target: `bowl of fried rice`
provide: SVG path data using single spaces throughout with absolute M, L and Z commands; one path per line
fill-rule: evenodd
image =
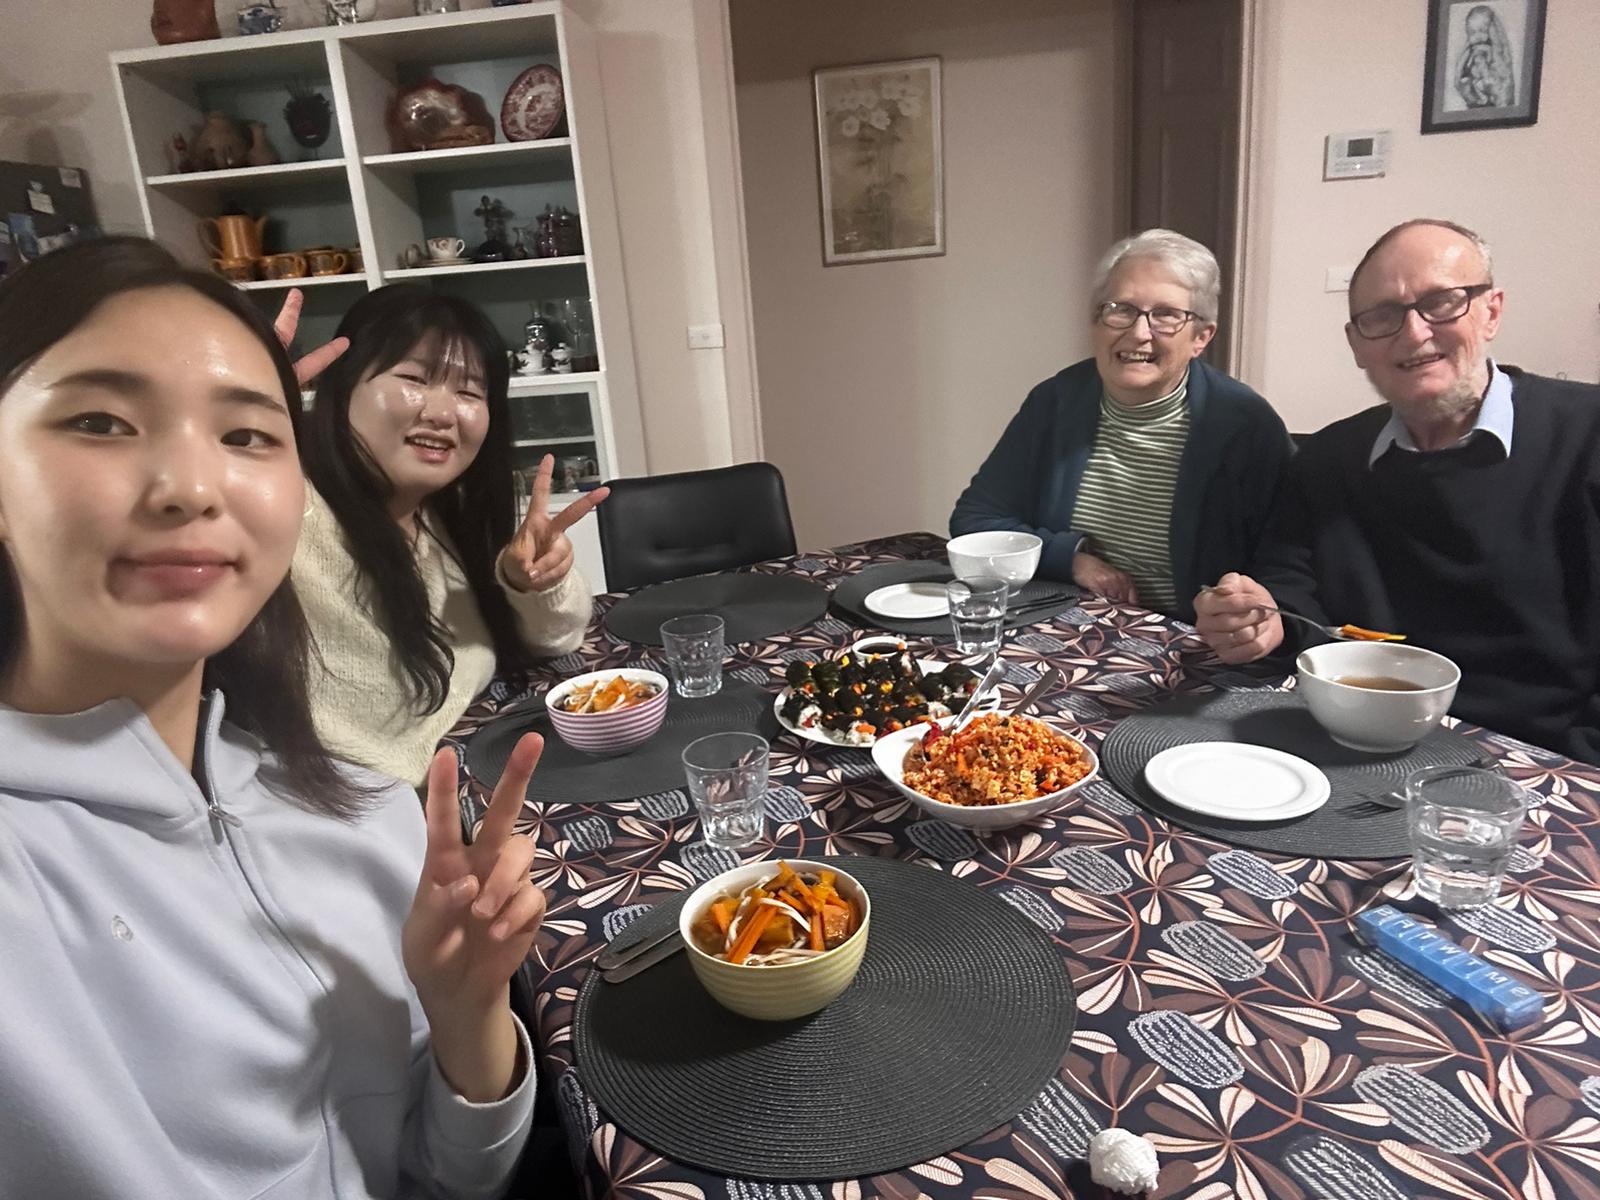
M 1086 746 L 1040 720 L 1023 716 L 990 714 L 978 717 L 954 735 L 945 732 L 946 721 L 936 726 L 914 726 L 878 739 L 871 752 L 878 769 L 909 799 L 931 815 L 958 826 L 982 830 L 1010 828 L 1044 816 L 1060 807 L 1076 790 L 1098 773 L 1098 759 Z

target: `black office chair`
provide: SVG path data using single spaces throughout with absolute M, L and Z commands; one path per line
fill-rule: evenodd
M 771 463 L 755 462 L 725 468 L 609 481 L 611 495 L 597 510 L 601 546 L 609 590 L 625 590 L 693 575 L 719 571 L 796 553 L 796 544 L 782 475 Z

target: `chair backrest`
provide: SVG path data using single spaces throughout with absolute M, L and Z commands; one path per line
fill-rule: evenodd
M 782 475 L 771 463 L 755 462 L 725 468 L 609 481 L 611 495 L 597 510 L 601 546 L 609 589 L 623 590 L 687 576 L 728 569 L 796 553 L 796 545 Z

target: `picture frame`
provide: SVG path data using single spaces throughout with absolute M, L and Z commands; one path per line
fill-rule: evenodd
M 1429 0 L 1421 132 L 1425 134 L 1529 126 L 1537 121 L 1547 0 Z
M 942 146 L 941 58 L 934 57 L 820 68 L 813 72 L 824 266 L 942 255 L 945 251 Z

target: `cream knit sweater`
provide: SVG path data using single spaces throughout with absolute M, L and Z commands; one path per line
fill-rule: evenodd
M 345 534 L 325 501 L 308 485 L 305 519 L 290 574 L 309 623 L 322 664 L 312 663 L 311 700 L 317 730 L 332 754 L 416 785 L 423 783 L 438 742 L 495 674 L 495 652 L 475 599 L 458 564 L 433 538 L 422 536 L 416 553 L 432 611 L 447 629 L 455 659 L 447 697 L 437 712 L 418 714 L 389 641 L 365 605 Z M 579 648 L 593 609 L 587 583 L 575 566 L 559 584 L 544 592 L 523 593 L 502 585 L 516 615 L 520 636 L 536 655 L 557 655 Z

